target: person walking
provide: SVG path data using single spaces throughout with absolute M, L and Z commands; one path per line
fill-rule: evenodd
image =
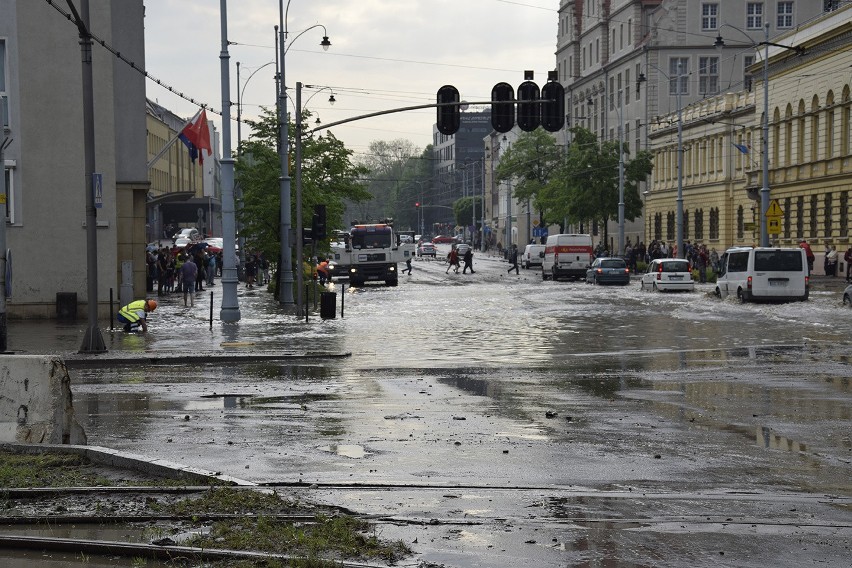
M 412 267 L 412 260 L 410 256 L 406 259 L 406 268 L 401 271 L 403 273 L 408 272 L 409 276 L 411 275 Z
M 467 270 L 470 269 L 470 273 L 473 274 L 475 273 L 472 266 L 473 258 L 472 248 L 468 248 L 465 252 L 463 256 L 464 267 L 462 271 L 463 274 L 467 273 Z
M 206 274 L 207 285 L 210 286 L 216 285 L 214 281 L 217 268 L 217 260 L 215 254 L 209 254 L 207 259 Z
M 813 267 L 815 256 L 806 240 L 803 239 L 800 243 L 799 247 L 805 250 L 809 273 L 809 274 L 813 272 Z
M 142 333 L 147 333 L 147 314 L 154 311 L 157 307 L 157 301 L 152 299 L 146 299 L 132 302 L 119 310 L 117 317 L 117 321 L 122 324 L 125 332 L 137 332 L 141 326 Z
M 825 259 L 825 272 L 826 276 L 836 276 L 837 272 L 838 257 L 837 248 L 829 245 L 827 248 Z
M 508 259 L 511 265 L 507 271 L 507 273 L 512 273 L 510 272 L 515 269 L 516 275 L 519 275 L 518 258 L 518 254 L 517 245 L 512 245 L 509 250 L 509 254 Z
M 448 266 L 446 271 L 447 275 L 452 267 L 454 269 L 454 273 L 458 274 L 459 263 L 458 252 L 455 246 L 453 246 L 447 257 Z
M 189 256 L 181 266 L 180 273 L 182 284 L 184 306 L 194 306 L 195 285 L 198 272 L 198 268 L 194 261 L 193 257 Z
M 852 282 L 852 245 L 850 245 L 844 255 L 844 260 L 846 264 L 846 282 Z

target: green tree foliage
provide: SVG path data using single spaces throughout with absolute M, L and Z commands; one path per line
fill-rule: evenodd
M 456 224 L 460 226 L 468 227 L 474 224 L 473 214 L 474 200 L 476 204 L 477 221 L 481 221 L 482 209 L 482 200 L 480 196 L 474 197 L 464 197 L 457 200 L 453 203 L 453 211 Z M 481 223 L 477 223 L 478 227 Z
M 264 108 L 259 121 L 247 121 L 253 132 L 252 137 L 242 143 L 240 158 L 236 161 L 236 179 L 242 189 L 243 203 L 239 218 L 248 248 L 253 251 L 262 251 L 267 258 L 278 258 L 280 254 L 280 161 L 277 153 L 278 133 L 276 113 Z M 321 136 L 302 137 L 302 226 L 311 227 L 313 205 L 323 203 L 327 205 L 327 225 L 330 232 L 343 226 L 344 200 L 359 202 L 371 198 L 370 194 L 358 180 L 367 170 L 353 163 L 351 157 L 353 153 L 329 132 Z M 290 122 L 290 176 L 295 174 L 295 153 L 292 143 L 295 139 L 295 125 Z M 291 179 L 292 216 L 294 229 L 296 225 L 295 209 L 296 189 L 295 179 Z M 303 121 L 311 115 L 305 111 Z
M 571 129 L 572 138 L 563 167 L 559 174 L 564 190 L 554 187 L 549 188 L 548 202 L 554 203 L 553 210 L 562 214 L 571 222 L 596 220 L 606 228 L 607 221 L 618 218 L 619 188 L 619 141 L 610 141 L 599 144 L 596 136 L 585 128 L 575 127 Z M 625 220 L 631 220 L 641 215 L 642 203 L 638 189 L 639 182 L 644 181 L 652 170 L 651 154 L 641 150 L 632 160 L 628 158 L 628 146 L 624 144 L 624 188 Z
M 356 203 L 347 216 L 362 222 L 373 222 L 388 218 L 394 219 L 398 228 L 413 226 L 416 215 L 413 204 L 418 199 L 412 199 L 415 184 L 410 182 L 420 176 L 419 167 L 418 150 L 411 141 L 403 139 L 371 142 L 368 153 L 359 160 L 358 164 L 368 171 L 364 180 L 372 199 Z
M 555 138 L 540 127 L 535 130 L 523 134 L 501 156 L 496 172 L 498 181 L 512 180 L 513 184 L 513 196 L 519 200 L 532 200 L 533 206 L 542 215 L 542 221 L 549 224 L 550 220 L 562 220 L 551 208 L 559 204 L 541 199 L 547 195 L 547 187 L 559 181 L 554 177 L 558 175 L 563 158 L 561 149 L 556 143 Z

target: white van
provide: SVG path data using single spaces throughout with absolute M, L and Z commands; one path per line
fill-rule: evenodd
M 592 237 L 588 234 L 557 234 L 548 236 L 545 246 L 542 268 L 542 280 L 550 278 L 557 280 L 561 277 L 566 277 L 574 279 L 585 279 L 587 270 L 593 259 Z
M 735 247 L 727 250 L 720 260 L 720 272 L 718 276 L 715 292 L 718 297 L 723 298 L 733 295 L 743 301 L 770 301 L 779 302 L 808 300 L 809 294 L 809 274 L 805 250 L 798 248 L 765 248 Z
M 542 262 L 545 245 L 529 244 L 525 248 L 521 258 L 521 267 L 527 269 L 531 268 L 533 266 L 541 266 Z

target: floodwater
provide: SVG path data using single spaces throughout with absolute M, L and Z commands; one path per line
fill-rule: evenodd
M 686 294 L 643 293 L 638 287 L 597 287 L 581 283 L 542 281 L 538 271 L 507 274 L 505 261 L 478 259 L 475 275 L 446 274 L 442 262 L 418 261 L 397 287 L 333 285 L 345 317 L 305 322 L 284 314 L 266 292 L 240 289 L 241 322 L 208 326 L 207 292 L 194 308 L 184 308 L 179 297 L 164 297 L 145 337 L 104 331 L 109 351 L 173 356 L 162 364 L 129 363 L 72 370 L 75 410 L 92 443 L 299 491 L 300 496 L 382 518 L 381 536 L 405 539 L 427 561 L 450 566 L 798 566 L 819 562 L 828 566 L 847 566 L 852 544 L 852 394 L 850 388 L 852 313 L 841 305 L 838 289 L 815 289 L 807 303 L 747 304 L 713 298 L 710 284 Z M 56 352 L 77 350 L 84 324 L 59 328 L 20 324 L 10 329 L 10 348 L 32 352 L 46 333 Z M 301 360 L 201 364 L 196 355 L 224 353 L 352 354 Z M 216 317 L 221 285 L 213 287 Z

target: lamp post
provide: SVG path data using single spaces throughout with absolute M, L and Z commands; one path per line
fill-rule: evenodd
M 721 35 L 721 27 L 727 27 L 735 30 L 746 36 L 752 44 L 746 47 L 755 47 L 764 46 L 763 67 L 763 97 L 764 111 L 762 119 L 762 186 L 760 194 L 761 199 L 760 230 L 760 246 L 765 247 L 769 246 L 767 219 L 766 215 L 770 204 L 769 169 L 769 154 L 768 149 L 769 127 L 769 98 L 768 94 L 769 68 L 769 45 L 793 51 L 800 55 L 804 55 L 804 49 L 800 46 L 791 46 L 775 43 L 769 41 L 769 22 L 764 25 L 764 34 L 765 40 L 761 42 L 754 42 L 749 35 L 738 27 L 726 23 L 720 24 L 720 31 L 715 40 L 714 46 L 720 50 L 726 45 Z
M 222 116 L 222 156 L 221 163 L 223 260 L 221 284 L 223 288 L 220 320 L 227 323 L 240 321 L 241 317 L 237 296 L 238 279 L 236 265 L 235 242 L 236 230 L 235 217 L 234 180 L 234 160 L 231 154 L 231 128 L 230 121 L 231 113 L 228 42 L 227 35 L 227 0 L 220 0 L 221 38 L 220 66 L 221 72 Z
M 618 170 L 619 180 L 618 225 L 619 229 L 618 238 L 618 256 L 624 256 L 625 250 L 625 214 L 624 191 L 624 161 L 623 138 L 623 111 L 620 93 L 617 108 L 619 117 L 618 138 L 619 147 L 618 150 L 619 155 Z
M 290 0 L 288 0 L 285 11 L 283 0 L 279 0 L 279 68 L 280 85 L 277 102 L 279 135 L 279 158 L 281 173 L 279 178 L 280 212 L 279 229 L 281 246 L 279 266 L 278 289 L 278 300 L 280 304 L 290 307 L 294 305 L 293 288 L 292 256 L 290 241 L 290 233 L 292 225 L 291 198 L 291 180 L 289 174 L 289 140 L 286 97 L 285 55 L 287 51 L 286 40 L 288 32 L 286 14 L 289 10 Z M 321 44 L 326 51 L 331 44 L 326 34 Z M 309 30 L 318 27 L 324 27 L 317 24 L 308 28 L 295 37 L 293 41 Z M 301 235 L 297 235 L 296 239 L 301 239 Z M 301 272 L 301 265 L 297 268 Z
M 303 108 L 301 98 L 303 83 L 296 82 L 296 96 L 295 100 L 296 116 L 295 124 L 296 128 L 295 156 L 296 190 L 296 219 L 297 223 L 296 234 L 296 254 L 297 258 L 296 287 L 296 316 L 303 316 L 302 309 L 304 300 L 302 295 L 304 290 L 303 259 L 303 230 L 302 185 L 302 134 L 303 130 L 301 116 Z M 306 101 L 305 106 L 319 92 L 331 87 L 321 87 Z M 332 105 L 336 102 L 332 92 L 329 101 Z M 310 88 L 314 86 L 311 85 L 303 85 Z
M 677 122 L 677 151 L 678 155 L 677 168 L 677 188 L 676 211 L 676 245 L 678 258 L 684 258 L 685 251 L 683 245 L 683 218 L 684 214 L 683 199 L 683 168 L 682 113 L 682 94 L 681 79 L 686 75 L 683 75 L 680 60 L 677 64 L 676 86 Z M 655 65 L 649 63 L 648 65 L 654 68 L 671 82 L 672 78 Z M 636 80 L 638 89 L 639 84 L 646 81 L 646 77 L 640 73 Z

